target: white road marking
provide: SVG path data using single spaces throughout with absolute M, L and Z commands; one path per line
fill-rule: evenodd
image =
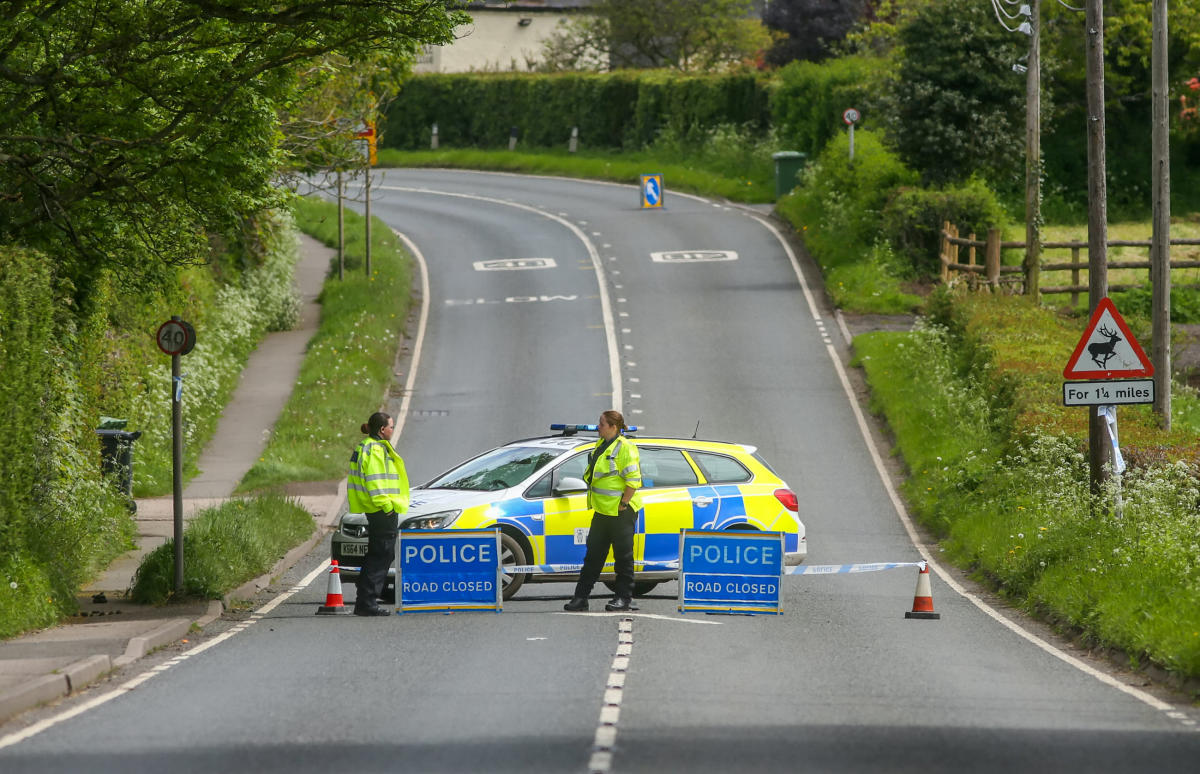
M 149 669 L 112 690 L 85 701 L 63 712 L 35 723 L 26 728 L 0 738 L 0 749 L 15 745 L 63 722 L 91 710 L 132 691 L 157 675 L 193 656 L 197 655 L 235 636 L 254 624 L 267 613 L 306 587 L 329 567 L 331 561 L 327 559 L 297 584 L 256 611 L 250 619 L 219 635 L 194 647 L 165 663 Z
M 617 736 L 617 722 L 624 689 L 625 679 L 633 643 L 632 619 L 627 616 L 621 618 L 618 624 L 618 648 L 606 684 L 601 711 L 594 737 L 593 750 L 589 760 L 588 767 L 590 774 L 606 774 L 611 771 L 613 752 Z
M 419 366 L 427 324 L 431 298 L 427 263 L 420 249 L 407 235 L 393 229 L 393 233 L 404 243 L 406 248 L 414 255 L 421 273 L 421 307 L 417 332 L 398 417 L 394 417 L 395 425 L 393 434 L 397 439 L 401 438 L 406 418 L 408 414 Z
M 612 307 L 609 301 L 605 271 L 596 246 L 578 226 L 569 222 L 564 216 L 551 214 L 532 206 L 476 195 L 400 186 L 379 186 L 381 190 L 434 195 L 488 202 L 522 210 L 554 221 L 571 231 L 584 245 L 595 271 L 599 292 L 599 298 L 606 337 L 608 358 L 610 366 L 610 380 L 612 387 L 612 409 L 622 412 L 620 383 L 620 369 Z M 580 225 L 587 225 L 586 221 L 579 221 Z

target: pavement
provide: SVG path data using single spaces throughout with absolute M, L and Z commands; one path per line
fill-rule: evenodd
M 174 500 L 172 496 L 136 500 L 137 547 L 112 562 L 107 569 L 79 592 L 79 614 L 60 625 L 0 642 L 0 724 L 36 706 L 62 698 L 139 659 L 154 650 L 187 638 L 193 626 L 202 628 L 216 620 L 233 600 L 251 598 L 304 556 L 334 528 L 345 494 L 345 481 L 310 485 L 293 498 L 314 515 L 314 536 L 282 558 L 270 572 L 234 590 L 221 600 L 194 600 L 158 605 L 136 604 L 126 597 L 142 557 L 174 536 Z M 308 342 L 317 329 L 320 311 L 317 300 L 334 251 L 304 235 L 295 280 L 302 304 L 300 320 L 294 330 L 268 334 L 252 355 L 208 445 L 197 462 L 200 473 L 187 484 L 183 493 L 183 521 L 201 510 L 225 502 L 260 455 L 299 375 Z

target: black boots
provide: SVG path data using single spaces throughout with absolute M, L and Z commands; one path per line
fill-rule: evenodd
M 617 597 L 613 598 L 610 602 L 606 603 L 605 610 L 611 612 L 626 612 L 635 609 L 629 597 Z
M 356 603 L 353 610 L 354 615 L 361 616 L 390 616 L 391 612 L 377 604 L 373 605 L 360 605 Z
M 570 612 L 580 612 L 588 610 L 588 599 L 585 597 L 573 597 L 569 602 L 564 605 L 564 610 Z

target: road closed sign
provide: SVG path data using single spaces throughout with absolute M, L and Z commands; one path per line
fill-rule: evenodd
M 679 611 L 684 612 L 755 614 L 782 614 L 781 597 L 784 549 L 784 535 L 777 532 L 724 532 L 693 530 L 681 530 L 680 538 Z
M 396 609 L 398 613 L 417 612 L 490 611 L 501 612 L 501 600 L 500 534 L 498 530 L 472 530 L 420 531 L 400 531 L 396 545 Z

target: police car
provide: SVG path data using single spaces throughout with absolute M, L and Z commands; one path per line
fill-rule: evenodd
M 550 425 L 559 434 L 515 441 L 476 456 L 411 491 L 410 510 L 402 516 L 400 530 L 500 528 L 502 562 L 505 566 L 582 565 L 592 512 L 587 508 L 584 477 L 589 453 L 596 441 L 594 425 Z M 680 529 L 772 531 L 784 533 L 786 565 L 803 563 L 807 550 L 805 528 L 798 514 L 798 497 L 758 454 L 753 446 L 736 443 L 662 437 L 639 437 L 630 433 L 640 452 L 642 510 L 638 514 L 635 537 L 635 595 L 645 595 L 660 582 L 677 578 Z M 366 516 L 345 512 L 332 539 L 332 559 L 337 560 L 344 578 L 355 579 L 367 546 Z M 503 599 L 510 599 L 525 583 L 575 581 L 578 575 L 572 572 L 504 573 Z M 610 584 L 613 579 L 611 557 L 600 580 Z M 389 584 L 394 583 L 394 568 L 389 571 Z

